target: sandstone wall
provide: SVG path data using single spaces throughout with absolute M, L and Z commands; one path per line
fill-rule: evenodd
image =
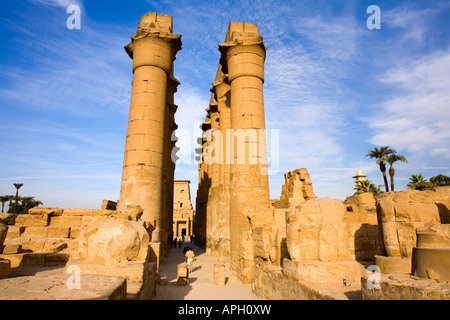
M 360 261 L 373 261 L 376 254 L 377 255 L 384 255 L 384 248 L 382 236 L 379 229 L 376 212 L 347 212 L 346 215 L 347 225 L 349 240 L 349 248 L 352 259 Z

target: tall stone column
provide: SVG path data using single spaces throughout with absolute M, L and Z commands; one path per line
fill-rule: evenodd
M 172 230 L 173 216 L 174 186 L 175 161 L 177 160 L 176 153 L 179 149 L 175 144 L 177 139 L 173 134 L 178 127 L 175 121 L 175 114 L 178 107 L 174 102 L 174 95 L 177 90 L 178 85 L 181 83 L 171 75 L 168 77 L 167 96 L 166 101 L 167 105 L 166 109 L 168 122 L 168 126 L 166 126 L 165 146 L 164 155 L 165 162 L 164 163 L 164 186 L 163 184 L 164 191 L 163 195 L 164 205 L 164 215 L 161 224 L 162 231 L 161 234 L 161 238 L 164 242 L 167 238 L 168 244 L 162 248 L 165 251 L 161 253 L 164 256 L 171 243 L 173 236 Z
M 227 130 L 231 129 L 230 91 L 230 87 L 227 76 L 223 74 L 221 64 L 219 66 L 213 88 L 216 100 L 218 104 L 219 120 L 219 127 L 222 139 L 221 146 L 220 162 L 218 168 L 218 182 L 219 186 L 218 197 L 218 227 L 219 249 L 219 262 L 227 262 L 230 258 L 230 172 L 230 165 L 233 159 L 226 159 L 232 154 L 230 141 L 227 136 Z
M 248 23 L 230 22 L 229 28 L 225 43 L 218 45 L 222 54 L 221 61 L 223 72 L 228 74 L 228 80 L 230 84 L 231 106 L 231 128 L 234 132 L 234 160 L 231 166 L 231 176 L 230 187 L 231 191 L 230 206 L 230 235 L 231 265 L 243 282 L 251 282 L 254 264 L 249 217 L 261 214 L 270 206 L 270 197 L 267 170 L 267 159 L 265 141 L 265 127 L 263 94 L 264 66 L 266 48 L 256 25 Z M 240 135 L 244 140 L 235 137 Z
M 204 122 L 200 126 L 203 132 L 201 137 L 198 138 L 198 142 L 202 145 L 195 150 L 199 150 L 199 187 L 197 193 L 197 202 L 196 237 L 196 242 L 201 246 L 206 248 L 208 224 L 207 211 L 209 190 L 211 185 L 210 172 L 210 168 L 205 158 L 206 151 L 210 142 L 207 139 L 206 133 L 211 127 L 211 122 L 208 114 Z
M 136 33 L 131 37 L 132 42 L 124 48 L 133 60 L 133 71 L 134 75 L 127 134 L 119 206 L 119 210 L 126 211 L 128 206 L 140 205 L 144 211 L 142 218 L 153 227 L 152 242 L 167 241 L 161 237 L 161 224 L 165 201 L 164 195 L 163 177 L 167 153 L 166 141 L 167 137 L 167 128 L 171 125 L 168 114 L 167 95 L 168 80 L 173 70 L 173 63 L 176 54 L 181 48 L 181 35 L 172 33 L 172 16 L 153 13 L 147 13 L 141 19 Z
M 208 175 L 211 183 L 209 191 L 207 210 L 208 228 L 207 233 L 208 237 L 207 252 L 214 256 L 218 256 L 219 254 L 218 216 L 219 186 L 219 167 L 222 144 L 221 146 L 220 136 L 218 135 L 219 129 L 219 117 L 218 106 L 213 94 L 212 93 L 208 111 L 211 123 L 211 127 L 209 131 L 207 131 L 207 137 L 209 141 L 207 153 L 208 169 Z

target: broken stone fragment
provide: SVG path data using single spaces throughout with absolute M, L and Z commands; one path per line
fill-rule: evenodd
M 106 218 L 101 221 L 85 228 L 81 230 L 80 239 L 80 259 L 84 261 L 92 263 L 105 264 L 129 261 L 139 261 L 146 260 L 148 251 L 149 236 L 145 228 L 139 223 L 135 221 L 130 221 L 122 219 Z

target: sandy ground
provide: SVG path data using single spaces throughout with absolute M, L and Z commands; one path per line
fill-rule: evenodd
M 226 273 L 227 281 L 225 286 L 218 286 L 213 283 L 214 265 L 217 261 L 202 249 L 194 244 L 190 244 L 196 255 L 196 259 L 192 273 L 190 275 L 189 285 L 183 286 L 176 285 L 177 273 L 177 265 L 184 262 L 184 256 L 182 252 L 184 247 L 180 248 L 171 248 L 169 252 L 166 260 L 160 267 L 160 273 L 161 277 L 167 277 L 169 285 L 157 285 L 157 291 L 155 300 L 264 300 L 253 293 L 251 289 L 251 285 L 242 284 L 240 280 L 232 274 L 227 264 L 226 267 Z

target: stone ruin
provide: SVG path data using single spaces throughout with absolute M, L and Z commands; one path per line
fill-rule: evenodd
M 0 214 L 0 299 L 150 299 L 154 296 L 159 275 L 159 264 L 163 262 L 171 240 L 181 232 L 194 233 L 197 244 L 218 260 L 213 281 L 223 286 L 223 267 L 228 264 L 241 281 L 250 284 L 257 295 L 271 299 L 450 299 L 450 187 L 441 187 L 430 190 L 391 192 L 374 197 L 370 194 L 352 196 L 343 201 L 315 196 L 309 174 L 305 168 L 287 172 L 279 200 L 270 200 L 267 170 L 263 89 L 266 47 L 256 25 L 245 22 L 230 22 L 224 42 L 219 45 L 220 57 L 204 122 L 200 125 L 204 133 L 198 139 L 200 146 L 196 148 L 199 174 L 195 216 L 184 221 L 188 226 L 173 229 L 173 221 L 180 218 L 174 204 L 174 164 L 171 154 L 176 145 L 171 136 L 176 128 L 174 94 L 179 83 L 174 77 L 173 62 L 181 46 L 180 35 L 172 34 L 172 16 L 148 13 L 142 17 L 132 41 L 125 49 L 133 61 L 134 76 L 119 202 L 104 200 L 101 209 L 32 208 L 27 215 Z M 75 286 L 83 283 L 81 290 L 71 290 L 68 285 Z
M 39 285 L 51 278 L 60 283 L 59 296 L 47 297 L 57 299 L 70 295 L 62 289 L 74 270 L 81 275 L 85 295 L 79 295 L 80 299 L 84 298 L 99 299 L 126 299 L 150 299 L 155 293 L 156 262 L 150 262 L 151 258 L 149 242 L 149 233 L 139 215 L 135 217 L 111 210 L 71 209 L 45 208 L 36 207 L 29 210 L 29 214 L 2 214 L 2 220 L 8 223 L 6 238 L 3 245 L 2 261 L 10 261 L 9 273 L 13 276 L 9 281 L 11 286 L 24 282 L 21 276 L 31 271 L 39 272 L 25 283 Z M 32 299 L 36 297 L 32 290 L 25 289 L 21 291 L 5 292 L 0 284 L 0 297 L 8 299 Z M 112 284 L 106 288 L 111 292 L 100 292 L 98 296 L 91 297 L 92 288 L 86 287 L 85 274 L 90 281 L 105 281 Z M 50 272 L 57 267 L 64 267 L 65 274 Z M 111 277 L 123 279 L 115 282 Z M 117 283 L 117 289 L 110 286 Z
M 281 195 L 279 201 L 274 202 L 273 206 L 277 208 L 287 208 L 291 206 L 295 206 L 305 202 L 310 199 L 316 198 L 316 197 L 313 191 L 312 182 L 306 168 L 298 169 L 297 170 L 291 171 L 285 174 L 285 179 L 286 183 L 282 186 L 282 190 Z
M 424 274 L 426 255 L 434 255 L 448 261 L 444 230 L 437 226 L 448 222 L 450 187 L 416 194 L 416 199 L 405 199 L 410 195 L 406 192 L 392 192 L 375 198 L 372 194 L 355 195 L 346 199 L 345 203 L 337 199 L 316 198 L 308 171 L 304 168 L 286 173 L 281 195 L 277 200 L 269 200 L 267 180 L 264 170 L 267 163 L 264 135 L 247 136 L 245 151 L 238 156 L 237 137 L 226 133 L 264 129 L 264 106 L 262 85 L 264 81 L 264 63 L 266 48 L 255 24 L 231 22 L 224 43 L 219 45 L 221 56 L 205 119 L 201 127 L 203 135 L 197 139 L 200 145 L 196 149 L 199 166 L 199 185 L 197 195 L 197 220 L 195 233 L 199 235 L 198 243 L 221 262 L 229 262 L 236 275 L 245 283 L 252 283 L 255 293 L 270 299 L 368 299 L 376 298 L 365 290 L 368 282 L 368 271 L 375 267 L 385 273 L 392 271 L 418 275 Z M 416 233 L 422 227 L 434 227 L 433 237 L 438 238 L 435 249 L 415 247 Z M 445 280 L 447 262 L 428 269 L 428 273 Z M 448 296 L 448 289 L 439 285 L 440 298 Z M 254 160 L 251 146 L 264 151 Z M 384 299 L 396 298 L 387 293 Z M 439 264 L 439 258 L 434 258 L 432 263 Z

